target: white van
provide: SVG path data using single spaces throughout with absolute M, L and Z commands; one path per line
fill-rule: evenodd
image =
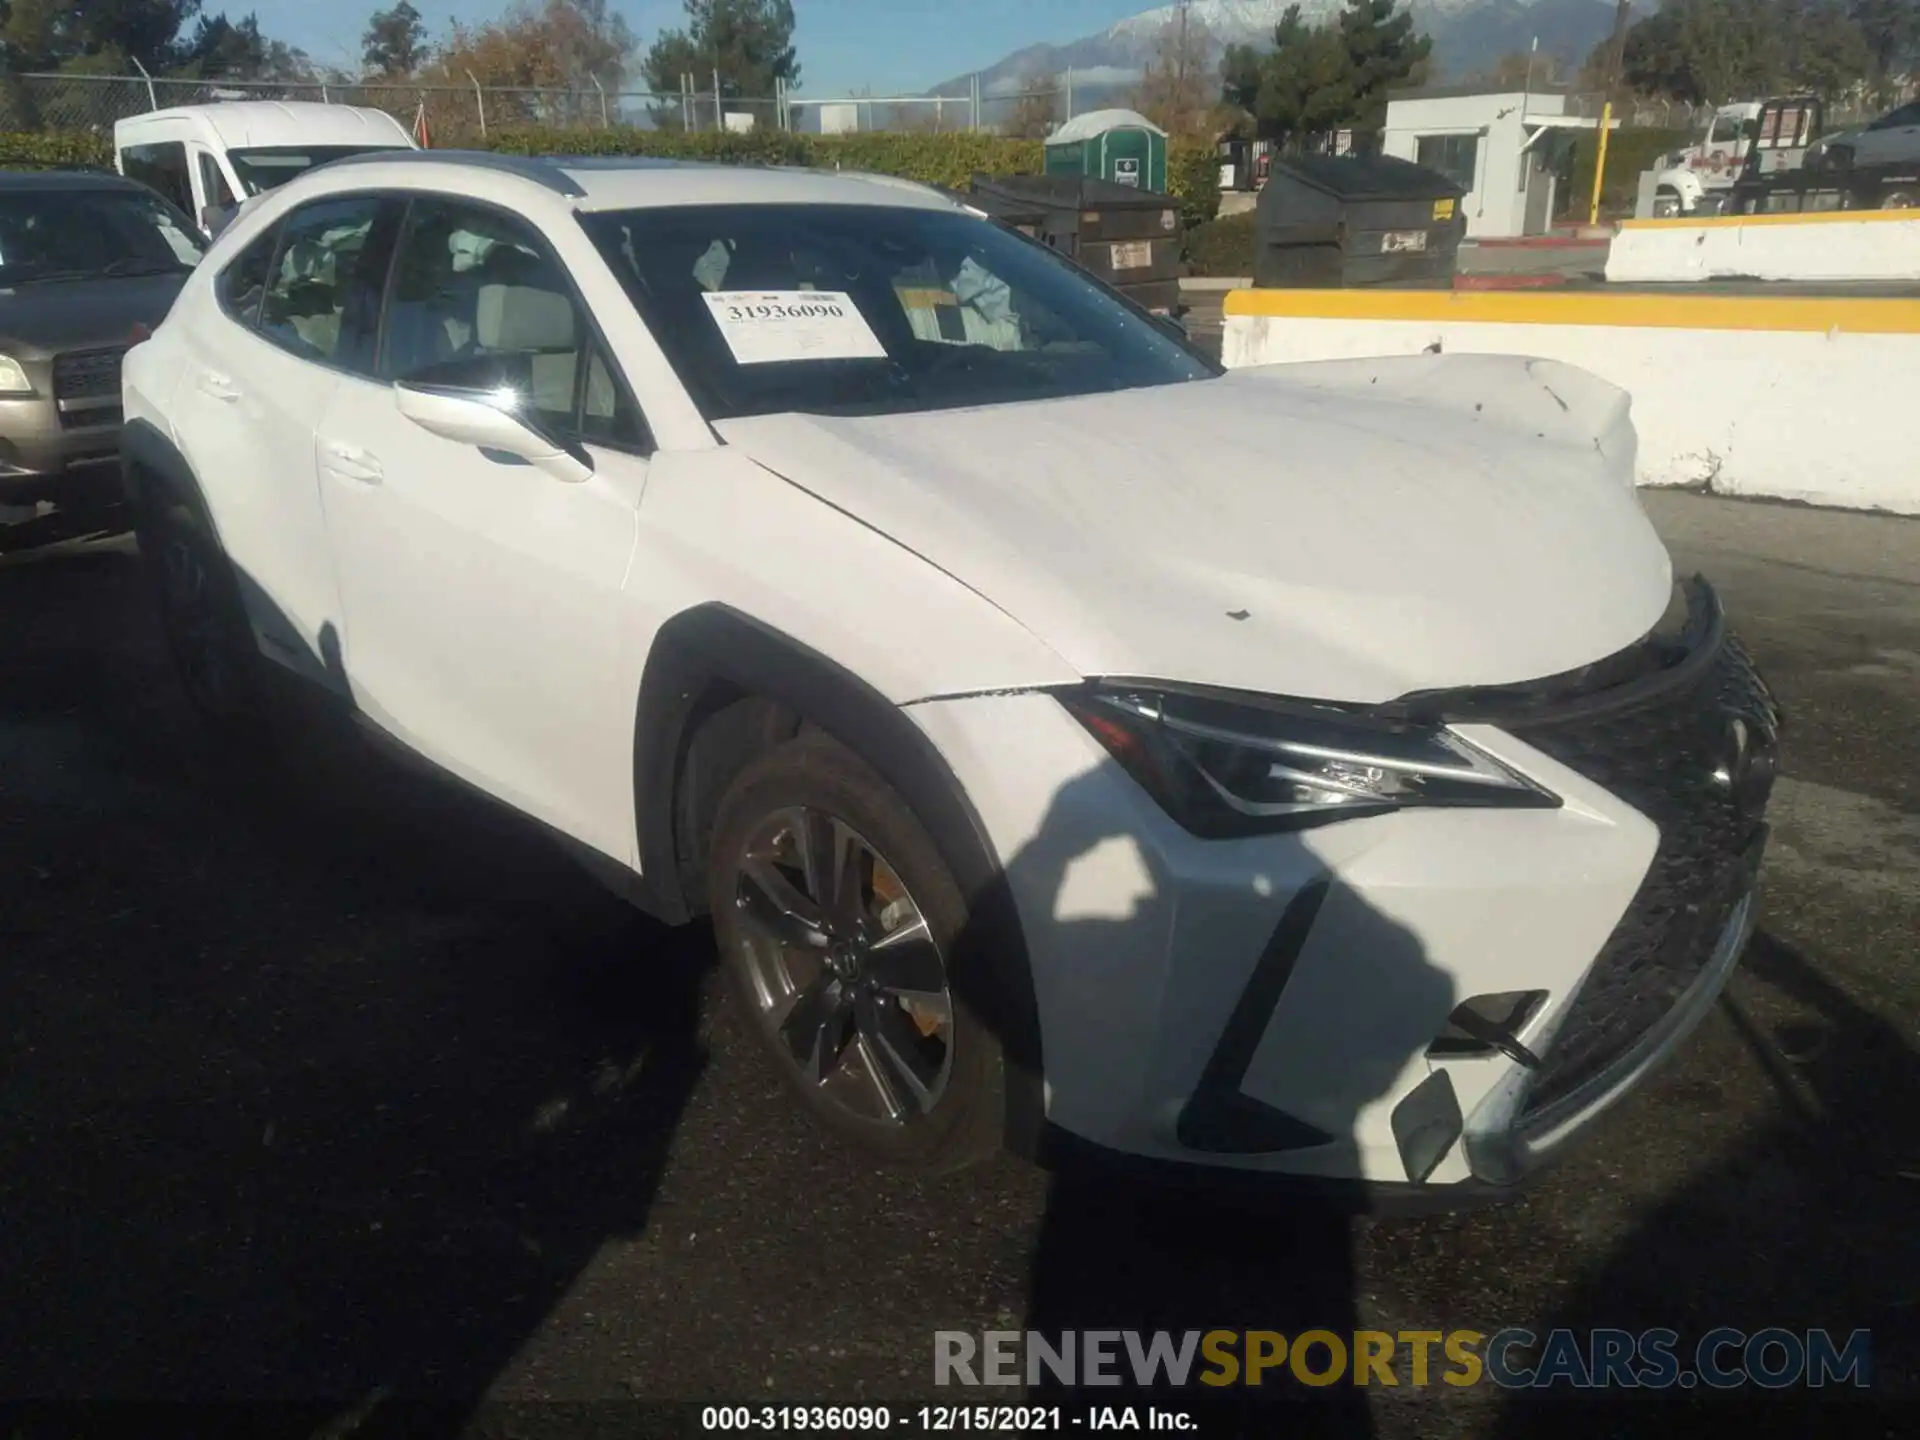
M 120 120 L 114 130 L 116 167 L 121 174 L 151 186 L 211 231 L 242 203 L 326 161 L 369 150 L 418 148 L 402 122 L 381 110 L 312 102 L 238 101 L 160 109 Z

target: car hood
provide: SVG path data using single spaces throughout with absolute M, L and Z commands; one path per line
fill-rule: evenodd
M 1671 565 L 1633 490 L 1634 441 L 1624 391 L 1558 362 L 1491 356 L 1423 356 L 1249 369 L 1186 384 L 1071 399 L 880 417 L 763 416 L 720 422 L 721 437 L 779 475 L 904 545 L 1009 613 L 1084 675 L 1140 677 L 1355 703 L 1376 703 L 1428 688 L 1517 682 L 1566 671 L 1628 646 L 1656 624 L 1671 594 Z
M 23 285 L 0 289 L 0 350 L 18 358 L 44 358 L 61 351 L 132 343 L 134 325 L 157 326 L 165 317 L 189 272 L 175 274 L 102 278 Z

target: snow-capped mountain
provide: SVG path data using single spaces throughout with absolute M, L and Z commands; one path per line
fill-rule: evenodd
M 1537 35 L 1541 54 L 1554 56 L 1569 68 L 1578 66 L 1596 44 L 1611 32 L 1616 8 L 1611 0 L 1410 0 L 1417 27 L 1433 39 L 1436 78 L 1460 80 L 1486 68 L 1507 53 L 1526 50 Z M 1060 44 L 1041 43 L 1019 50 L 981 72 L 983 94 L 1008 94 L 1028 87 L 1037 79 L 1073 69 L 1077 110 L 1098 103 L 1097 92 L 1120 92 L 1135 83 L 1165 26 L 1177 17 L 1179 7 L 1169 4 L 1119 20 L 1102 33 Z M 1309 25 L 1330 22 L 1344 7 L 1344 0 L 1191 0 L 1189 20 L 1206 26 L 1217 54 L 1233 43 L 1265 44 L 1290 3 L 1299 3 L 1302 19 Z M 934 94 L 967 94 L 970 76 L 936 87 Z

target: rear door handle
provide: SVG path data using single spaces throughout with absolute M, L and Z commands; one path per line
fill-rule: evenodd
M 323 465 L 328 471 L 347 479 L 370 485 L 377 485 L 384 479 L 384 472 L 377 458 L 360 448 L 337 442 L 324 442 L 321 447 Z
M 227 376 L 208 371 L 202 371 L 197 378 L 197 387 L 202 393 L 219 400 L 230 402 L 240 399 L 240 390 Z

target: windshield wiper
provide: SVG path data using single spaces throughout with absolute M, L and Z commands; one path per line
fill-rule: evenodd
M 180 262 L 164 262 L 125 258 L 109 262 L 100 273 L 116 277 L 125 277 L 176 272 L 188 268 Z
M 4 276 L 0 278 L 4 283 L 12 285 L 63 282 L 67 282 L 92 278 L 97 273 L 80 269 L 63 269 L 32 272 L 17 276 Z

